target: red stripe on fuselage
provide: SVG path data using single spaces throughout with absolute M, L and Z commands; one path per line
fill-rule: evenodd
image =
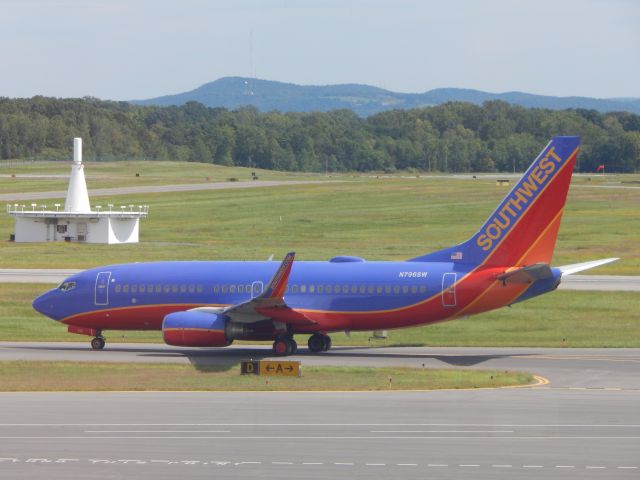
M 165 316 L 172 313 L 202 306 L 202 304 L 163 304 L 159 305 L 140 305 L 86 312 L 65 318 L 60 322 L 70 325 L 111 330 L 160 330 L 162 327 L 162 322 Z

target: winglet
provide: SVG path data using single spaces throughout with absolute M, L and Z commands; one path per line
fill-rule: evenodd
M 619 258 L 606 258 L 608 259 L 603 259 L 592 261 L 575 264 L 567 265 L 558 267 L 562 273 L 563 276 L 572 274 L 589 269 L 613 262 L 619 260 Z
M 289 277 L 295 256 L 295 252 L 290 252 L 285 257 L 278 269 L 270 281 L 267 288 L 262 295 L 259 296 L 262 298 L 283 298 L 288 282 Z

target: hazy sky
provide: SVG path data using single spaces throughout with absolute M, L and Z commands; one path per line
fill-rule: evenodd
M 0 96 L 21 97 L 40 95 L 67 97 L 94 96 L 106 99 L 139 99 L 186 91 L 223 76 L 248 76 L 304 84 L 364 83 L 402 92 L 420 92 L 439 87 L 457 87 L 499 92 L 516 90 L 549 95 L 579 95 L 599 97 L 640 97 L 640 0 L 388 0 L 357 1 L 341 0 L 227 0 L 0 0 Z

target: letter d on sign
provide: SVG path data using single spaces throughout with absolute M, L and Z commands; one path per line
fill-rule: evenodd
M 242 361 L 241 364 L 241 374 L 245 375 L 246 374 L 259 374 L 259 362 L 255 361 Z

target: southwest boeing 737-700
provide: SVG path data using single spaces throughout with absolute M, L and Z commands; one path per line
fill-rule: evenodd
M 101 350 L 105 344 L 103 330 L 162 330 L 165 342 L 171 345 L 191 347 L 224 347 L 236 340 L 273 341 L 274 354 L 282 355 L 294 354 L 298 348 L 293 335 L 310 335 L 307 346 L 311 352 L 327 351 L 331 345 L 330 332 L 392 329 L 426 324 L 463 317 L 513 304 L 556 289 L 563 276 L 610 262 L 613 258 L 560 267 L 550 265 L 579 145 L 579 137 L 554 137 L 542 151 L 517 183 L 477 232 L 468 240 L 456 246 L 400 262 L 366 261 L 359 257 L 339 256 L 327 261 L 294 262 L 294 253 L 288 253 L 282 262 L 183 261 L 123 264 L 94 268 L 71 276 L 56 288 L 38 297 L 32 304 L 37 311 L 68 326 L 68 332 L 93 336 L 92 347 Z

